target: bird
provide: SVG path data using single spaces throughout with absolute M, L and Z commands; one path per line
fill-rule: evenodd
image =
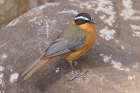
M 78 13 L 67 26 L 58 36 L 54 41 L 54 42 L 50 44 L 50 45 L 40 57 L 31 65 L 21 73 L 20 77 L 21 77 L 23 81 L 28 79 L 30 77 L 40 68 L 46 63 L 50 61 L 52 59 L 59 57 L 61 57 L 65 59 L 69 62 L 73 72 L 74 72 L 75 75 L 75 71 L 73 67 L 72 62 L 76 59 L 77 59 L 87 52 L 91 47 L 93 44 L 95 40 L 96 33 L 96 29 L 94 25 L 95 23 L 90 15 L 91 14 L 85 13 Z

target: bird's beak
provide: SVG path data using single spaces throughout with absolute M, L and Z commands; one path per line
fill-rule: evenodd
M 90 22 L 94 24 L 95 24 L 95 23 L 92 19 Z

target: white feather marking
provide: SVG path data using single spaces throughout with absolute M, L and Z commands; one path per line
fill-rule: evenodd
M 75 20 L 80 19 L 87 20 L 85 21 L 90 21 L 90 19 L 86 17 L 81 16 L 77 16 L 79 17 L 74 18 Z

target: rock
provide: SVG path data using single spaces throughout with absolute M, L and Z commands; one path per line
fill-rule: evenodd
M 11 22 L 7 27 L 0 31 L 0 87 L 0 92 L 3 93 L 110 93 L 108 92 L 115 93 L 139 93 L 140 89 L 140 79 L 139 81 L 140 75 L 139 63 L 140 57 L 140 36 L 139 29 L 140 31 L 139 23 L 140 19 L 139 15 L 140 15 L 139 7 L 140 1 L 136 0 L 132 1 L 123 0 L 122 2 L 117 0 L 112 1 L 104 0 L 86 0 L 70 0 L 68 1 L 61 1 L 54 3 L 47 3 L 44 5 L 35 8 L 29 11 L 23 15 Z M 96 23 L 97 33 L 96 40 L 91 50 L 82 57 L 76 60 L 75 65 L 76 72 L 83 68 L 83 71 L 88 70 L 88 73 L 84 77 L 78 78 L 72 81 L 66 81 L 73 76 L 69 63 L 65 60 L 61 59 L 57 59 L 53 60 L 44 66 L 32 76 L 29 80 L 22 82 L 19 81 L 19 76 L 31 63 L 35 61 L 54 40 L 57 36 L 66 26 L 76 14 L 82 12 L 86 12 L 92 15 L 93 19 Z
M 27 1 L 23 0 L 8 0 L 10 1 L 6 0 L 0 0 L 0 29 L 5 27 L 9 22 L 18 17 L 29 10 L 35 7 L 46 3 L 47 2 L 53 2 L 56 0 L 25 0 Z

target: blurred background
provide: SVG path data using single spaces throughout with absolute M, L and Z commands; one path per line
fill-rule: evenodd
M 55 1 L 59 1 L 57 0 L 0 0 L 0 29 L 4 28 L 7 24 L 24 13 L 33 8 L 37 6 L 41 5 L 45 3 L 53 3 Z

